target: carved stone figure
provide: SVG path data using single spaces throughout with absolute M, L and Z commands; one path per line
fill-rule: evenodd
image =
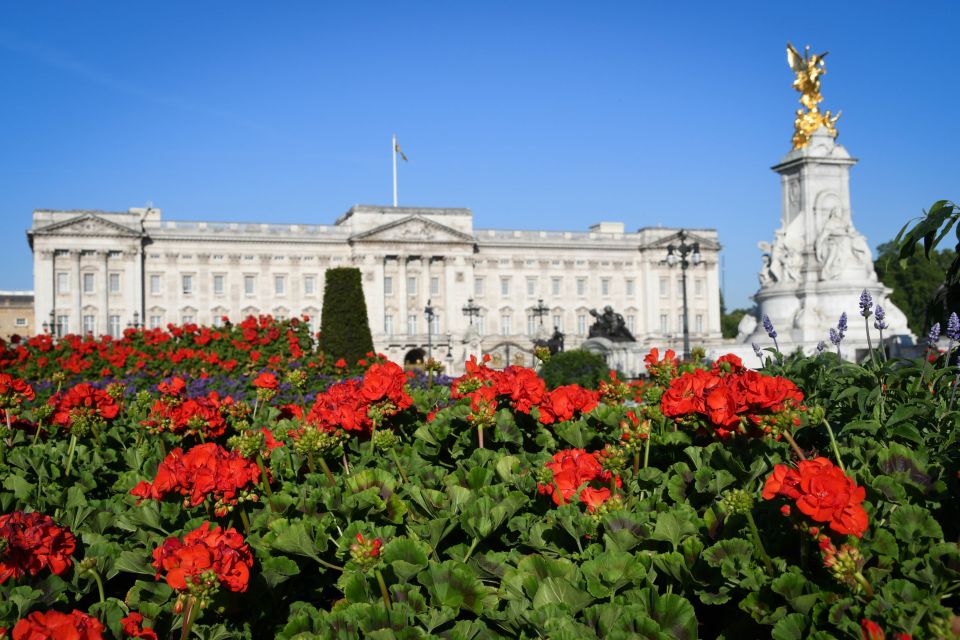
M 741 319 L 738 325 L 737 332 L 738 330 L 737 341 L 741 343 L 749 336 L 753 334 L 758 324 L 757 319 L 753 313 L 746 313 Z
M 614 312 L 611 306 L 606 305 L 602 314 L 595 309 L 590 309 L 590 314 L 596 318 L 596 322 L 589 328 L 589 338 L 602 337 L 617 342 L 636 341 L 631 332 L 627 329 L 622 315 Z
M 845 218 L 838 207 L 834 207 L 830 212 L 815 242 L 815 255 L 821 267 L 820 280 L 833 279 L 841 275 L 845 269 L 852 265 L 862 267 L 867 274 L 875 278 L 870 250 L 864 238 L 854 228 L 850 220 Z
M 788 243 L 786 234 L 782 229 L 775 232 L 775 239 L 772 244 L 764 241 L 759 242 L 758 246 L 764 253 L 762 258 L 764 263 L 759 276 L 761 285 L 766 286 L 776 283 L 789 282 L 799 282 L 801 278 L 800 269 L 802 265 L 802 249 L 792 246 Z
M 823 113 L 819 112 L 819 103 L 823 100 L 820 90 L 820 76 L 826 73 L 824 59 L 827 53 L 810 55 L 809 45 L 802 56 L 789 42 L 787 48 L 788 63 L 796 76 L 792 86 L 801 93 L 800 102 L 807 110 L 798 109 L 796 113 L 793 149 L 799 149 L 807 145 L 813 132 L 824 126 L 834 138 L 838 135 L 835 126 L 840 114 L 832 115 L 829 110 Z

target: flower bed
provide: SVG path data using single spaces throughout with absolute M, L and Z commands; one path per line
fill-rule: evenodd
M 0 625 L 11 638 L 536 638 L 948 638 L 960 636 L 956 614 L 960 589 L 957 372 L 944 353 L 910 362 L 842 363 L 829 351 L 811 358 L 766 356 L 762 371 L 751 371 L 732 355 L 710 364 L 650 352 L 651 379 L 642 384 L 608 378 L 596 392 L 571 385 L 549 390 L 533 370 L 513 366 L 499 372 L 472 360 L 462 378 L 416 379 L 373 354 L 359 363 L 329 362 L 317 353 L 303 322 L 259 318 L 224 327 L 129 331 L 122 341 L 37 338 L 7 346 L 0 355 Z

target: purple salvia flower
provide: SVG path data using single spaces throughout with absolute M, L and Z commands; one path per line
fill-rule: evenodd
M 831 327 L 829 330 L 829 338 L 831 343 L 835 346 L 839 348 L 839 346 L 842 341 L 843 337 L 836 329 Z
M 941 331 L 939 322 L 936 322 L 931 328 L 928 335 L 928 346 L 932 348 L 936 345 L 940 337 L 940 333 Z
M 774 328 L 773 324 L 768 315 L 763 314 L 762 319 L 762 324 L 768 335 L 772 339 L 777 339 L 777 333 Z
M 888 328 L 888 326 L 885 322 L 885 312 L 880 304 L 877 304 L 875 308 L 875 318 L 874 327 L 881 331 Z
M 846 312 L 843 312 L 840 317 L 837 327 L 841 341 L 845 335 L 848 328 L 848 318 Z
M 752 342 L 754 343 L 751 343 L 753 349 L 756 356 L 762 360 L 763 359 L 763 355 L 760 347 L 756 342 Z
M 859 303 L 860 313 L 864 318 L 868 318 L 871 314 L 871 309 L 873 306 L 873 302 L 872 297 L 868 290 L 864 289 L 861 294 Z
M 960 337 L 960 319 L 955 312 L 952 312 L 948 320 L 946 332 L 947 337 L 952 341 L 957 341 Z
M 826 348 L 826 344 L 825 342 L 821 340 L 816 346 L 816 350 L 818 356 L 824 352 Z

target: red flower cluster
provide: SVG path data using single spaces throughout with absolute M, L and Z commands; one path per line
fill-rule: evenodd
M 275 375 L 269 372 L 262 372 L 257 378 L 252 381 L 253 386 L 263 389 L 276 390 L 278 387 L 278 381 Z
M 886 635 L 882 627 L 868 619 L 862 619 L 861 625 L 862 640 L 885 640 Z M 894 640 L 912 640 L 912 635 L 904 633 L 898 633 L 893 636 Z
M 106 627 L 97 619 L 77 609 L 68 614 L 52 610 L 45 612 L 36 611 L 17 622 L 12 631 L 12 640 L 102 640 Z
M 780 431 L 799 425 L 798 411 L 804 410 L 802 392 L 787 378 L 766 376 L 743 367 L 740 359 L 732 355 L 720 357 L 711 370 L 698 369 L 675 378 L 661 398 L 661 408 L 665 416 L 675 418 L 678 422 L 709 427 L 721 438 L 739 434 L 758 436 L 770 433 L 777 435 Z
M 18 511 L 0 516 L 0 550 L 0 585 L 10 578 L 17 579 L 27 574 L 34 576 L 47 567 L 53 573 L 59 575 L 68 569 L 72 564 L 71 554 L 75 551 L 76 543 L 74 535 L 67 529 L 57 525 L 51 517 L 36 512 L 26 513 Z
M 114 399 L 106 391 L 98 389 L 87 383 L 79 383 L 64 393 L 58 394 L 50 398 L 49 402 L 54 408 L 52 422 L 67 430 L 71 429 L 75 421 L 81 417 L 102 421 L 109 421 L 116 417 L 120 408 Z
M 556 388 L 546 393 L 545 397 L 539 405 L 539 422 L 546 425 L 571 420 L 578 414 L 587 413 L 598 406 L 599 394 L 575 384 L 571 384 Z
M 170 587 L 179 591 L 192 592 L 210 588 L 208 581 L 212 580 L 234 592 L 244 592 L 248 585 L 253 559 L 250 549 L 239 532 L 232 528 L 225 530 L 206 522 L 183 538 L 169 537 L 153 553 L 153 566 L 157 569 L 156 580 L 163 576 Z
M 557 452 L 546 466 L 552 473 L 552 482 L 538 485 L 539 492 L 550 496 L 558 506 L 570 502 L 575 498 L 587 505 L 590 511 L 595 511 L 611 497 L 611 490 L 609 485 L 612 478 L 617 487 L 621 486 L 621 479 L 602 468 L 595 454 L 589 453 L 582 449 L 570 449 Z M 603 483 L 600 487 L 591 486 L 591 483 Z
M 186 506 L 194 507 L 200 505 L 209 497 L 213 499 L 216 516 L 226 515 L 239 498 L 246 496 L 247 489 L 259 481 L 260 471 L 257 465 L 236 452 L 229 451 L 215 443 L 206 443 L 192 447 L 186 454 L 179 447 L 170 452 L 159 466 L 153 483 L 143 481 L 131 490 L 131 494 L 141 499 L 162 500 L 165 496 L 175 493 L 182 495 Z
M 399 365 L 389 361 L 373 364 L 366 372 L 362 380 L 348 380 L 333 385 L 317 397 L 315 403 L 307 415 L 307 422 L 323 428 L 332 428 L 339 427 L 348 431 L 368 431 L 373 427 L 369 409 L 377 407 L 383 410 L 383 415 L 392 415 L 411 406 L 413 401 L 405 389 L 407 375 Z
M 675 353 L 672 349 L 667 349 L 662 359 L 659 358 L 659 352 L 657 348 L 653 348 L 644 359 L 647 369 L 648 374 L 662 383 L 666 383 L 676 375 L 677 370 L 679 363 Z
M 124 634 L 132 638 L 143 638 L 147 640 L 159 640 L 156 632 L 151 628 L 146 628 L 142 626 L 143 620 L 143 616 L 136 612 L 132 612 L 128 615 L 120 620 Z
M 174 378 L 169 382 L 161 382 L 157 388 L 163 396 L 154 402 L 149 418 L 140 423 L 148 429 L 155 432 L 167 431 L 176 434 L 202 435 L 206 438 L 215 438 L 224 434 L 227 424 L 226 420 L 234 406 L 233 399 L 229 396 L 221 398 L 218 392 L 212 391 L 205 396 L 191 398 L 186 396 L 186 382 L 180 378 Z
M 0 373 L 0 409 L 5 409 L 18 407 L 22 402 L 35 400 L 35 396 L 33 388 L 27 383 L 20 379 L 4 373 Z
M 796 469 L 781 465 L 775 465 L 773 472 L 767 479 L 762 494 L 764 499 L 772 499 L 779 495 L 794 500 L 798 509 L 816 522 L 829 523 L 830 528 L 838 534 L 861 537 L 868 527 L 868 515 L 861 505 L 865 497 L 865 490 L 844 474 L 842 470 L 826 458 L 820 457 L 811 460 L 800 461 Z

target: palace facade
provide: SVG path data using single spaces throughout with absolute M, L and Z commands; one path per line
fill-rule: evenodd
M 681 271 L 666 264 L 667 246 L 678 241 L 679 229 L 647 227 L 628 232 L 622 222 L 601 222 L 582 232 L 475 229 L 471 210 L 357 205 L 330 224 L 256 224 L 165 220 L 157 208 L 132 208 L 126 212 L 36 210 L 28 237 L 34 255 L 35 326 L 62 335 L 73 333 L 120 336 L 128 326 L 164 327 L 169 323 L 221 324 L 223 316 L 235 321 L 250 315 L 309 316 L 314 330 L 319 329 L 326 269 L 348 265 L 360 268 L 369 320 L 376 348 L 398 362 L 415 360 L 429 352 L 456 372 L 470 353 L 490 353 L 495 364 L 531 364 L 532 339 L 563 331 L 567 350 L 583 343 L 594 320 L 589 311 L 611 305 L 640 343 L 680 347 L 683 319 Z M 694 345 L 720 341 L 718 244 L 716 230 L 688 230 L 687 242 L 698 242 L 703 260 L 687 269 L 689 328 Z M 429 327 L 427 306 L 433 311 Z

